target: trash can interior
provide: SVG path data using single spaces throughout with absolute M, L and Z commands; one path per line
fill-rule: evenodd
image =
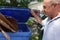
M 28 26 L 25 24 L 24 23 L 26 22 L 30 16 L 31 15 L 28 8 L 1 8 L 0 11 L 3 15 L 11 16 L 11 17 L 15 18 L 18 23 L 18 28 L 18 31 L 14 33 L 10 32 L 7 32 L 9 35 L 13 37 L 14 36 L 30 36 L 31 32 Z M 3 35 L 0 31 L 0 37 L 3 37 Z M 19 24 L 19 23 L 23 23 L 24 24 L 21 24 Z
M 18 24 L 18 31 L 13 33 L 14 32 L 6 32 L 10 35 L 9 36 L 13 37 L 20 36 L 30 36 L 31 32 L 31 31 L 28 25 L 24 24 Z M 4 37 L 4 36 L 0 31 L 0 37 Z

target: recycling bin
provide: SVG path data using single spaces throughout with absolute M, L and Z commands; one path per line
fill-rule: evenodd
M 10 36 L 10 40 L 29 40 L 30 34 L 31 36 L 31 31 L 28 25 L 25 24 L 25 23 L 29 18 L 31 14 L 29 11 L 29 8 L 19 8 L 15 7 L 17 8 L 14 7 L 10 8 L 12 7 L 3 8 L 5 7 L 1 8 L 0 7 L 0 12 L 4 15 L 10 16 L 16 19 L 16 20 L 18 24 L 18 31 L 16 32 L 5 32 Z M 0 33 L 0 40 L 7 40 L 1 32 Z

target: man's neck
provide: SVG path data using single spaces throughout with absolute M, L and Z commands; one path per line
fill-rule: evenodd
M 59 12 L 55 13 L 51 16 L 51 19 L 55 18 L 58 14 L 58 13 Z

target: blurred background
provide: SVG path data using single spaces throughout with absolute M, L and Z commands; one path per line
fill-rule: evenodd
M 0 0 L 0 6 L 12 6 L 23 7 L 28 7 L 28 5 L 30 2 L 34 3 L 32 2 L 36 1 L 40 2 L 44 0 Z
M 39 16 L 39 14 L 37 14 L 39 10 L 40 11 L 42 8 L 41 7 L 43 0 L 0 0 L 0 7 L 5 7 L 3 6 L 10 7 L 14 7 L 27 8 L 34 9 L 36 14 Z M 37 20 L 31 15 L 31 16 L 26 23 L 28 25 L 29 25 L 32 32 L 30 39 L 31 40 L 41 40 L 42 39 L 43 31 L 42 29 L 41 31 L 41 27 L 43 27 L 35 21 Z M 47 16 L 43 16 L 42 19 L 45 19 L 46 17 Z

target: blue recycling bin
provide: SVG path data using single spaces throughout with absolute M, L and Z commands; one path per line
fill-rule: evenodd
M 27 21 L 31 14 L 30 13 L 28 8 L 19 8 L 11 7 L 13 8 L 10 7 L 6 8 L 2 7 L 4 8 L 0 8 L 0 12 L 4 15 L 10 16 L 14 18 L 15 18 L 18 23 L 18 31 L 13 33 L 12 32 L 8 32 L 6 33 L 10 36 L 10 40 L 29 40 L 30 34 L 31 36 L 31 31 L 28 25 L 25 24 L 26 20 Z M 1 32 L 0 33 L 0 40 L 7 40 Z

